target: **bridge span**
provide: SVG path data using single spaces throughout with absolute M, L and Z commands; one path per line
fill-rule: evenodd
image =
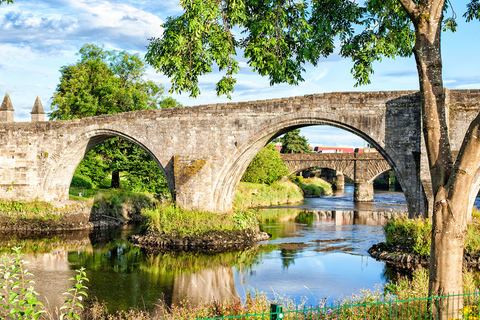
M 140 146 L 154 159 L 164 173 L 175 201 L 178 205 L 191 209 L 197 208 L 215 212 L 226 212 L 231 210 L 234 195 L 243 172 L 254 157 L 269 141 L 290 130 L 313 125 L 328 125 L 344 129 L 361 137 L 380 153 L 393 170 L 404 192 L 410 215 L 424 215 L 431 207 L 431 190 L 426 159 L 422 146 L 420 97 L 417 91 L 393 91 L 389 92 L 353 92 L 329 93 L 260 101 L 208 105 L 181 108 L 138 111 L 65 121 L 40 121 L 42 117 L 32 117 L 33 122 L 13 123 L 13 108 L 10 99 L 6 97 L 0 109 L 0 188 L 0 200 L 67 200 L 69 186 L 75 170 L 84 155 L 97 144 L 111 137 L 119 136 Z M 450 135 L 453 151 L 458 151 L 469 122 L 478 114 L 480 107 L 480 90 L 447 90 Z M 476 187 L 471 196 L 471 206 L 480 185 L 480 174 L 477 174 Z
M 344 186 L 344 175 L 354 180 L 354 202 L 364 202 L 373 201 L 374 190 L 373 187 L 373 181 L 381 174 L 391 169 L 387 161 L 377 152 L 371 153 L 299 153 L 281 154 L 281 159 L 286 163 L 290 173 L 296 173 L 307 169 L 316 167 L 321 168 L 327 168 L 336 170 L 337 174 L 336 180 L 338 189 L 343 190 Z

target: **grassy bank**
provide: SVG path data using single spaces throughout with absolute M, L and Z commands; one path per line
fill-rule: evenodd
M 301 176 L 292 177 L 292 181 L 299 186 L 302 190 L 306 198 L 313 197 L 320 197 L 326 194 L 332 194 L 332 188 L 330 184 L 324 180 L 320 178 L 315 177 L 309 178 L 304 178 Z
M 182 237 L 189 235 L 202 235 L 211 232 L 217 232 L 249 229 L 254 231 L 258 231 L 258 218 L 255 210 L 239 211 L 228 214 L 219 214 L 200 211 L 196 210 L 192 211 L 177 207 L 172 204 L 167 205 L 162 205 L 152 209 L 144 209 L 142 212 L 146 218 L 145 227 L 150 230 L 155 230 L 161 233 Z
M 398 218 L 388 222 L 383 228 L 386 240 L 385 243 L 388 246 L 396 246 L 406 253 L 411 253 L 423 255 L 430 255 L 431 239 L 431 233 L 432 225 L 430 219 L 418 219 Z M 472 219 L 467 226 L 467 234 L 465 242 L 465 248 L 466 252 L 476 255 L 480 254 L 480 212 L 475 207 L 472 213 Z
M 235 197 L 233 207 L 237 210 L 242 210 L 255 207 L 279 205 L 282 204 L 295 203 L 303 200 L 303 194 L 300 188 L 290 180 L 284 179 L 273 183 L 270 185 L 255 183 L 240 182 Z

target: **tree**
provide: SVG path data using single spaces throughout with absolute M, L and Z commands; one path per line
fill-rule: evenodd
M 60 82 L 52 98 L 52 111 L 50 115 L 50 120 L 66 120 L 129 111 L 155 109 L 166 106 L 172 107 L 181 105 L 172 98 L 163 98 L 163 87 L 152 81 L 144 79 L 146 67 L 138 54 L 133 54 L 123 51 L 107 51 L 100 47 L 90 44 L 85 44 L 79 51 L 80 59 L 76 64 L 64 66 L 60 69 L 61 75 Z M 142 180 L 132 172 L 145 172 L 147 167 L 149 172 L 160 180 L 149 184 L 158 186 L 155 190 L 165 190 L 166 182 L 161 171 L 156 163 L 140 148 L 118 137 L 108 140 L 94 147 L 91 153 L 84 158 L 77 169 L 77 173 L 89 178 L 94 185 L 98 185 L 101 181 L 103 176 L 99 171 L 102 166 L 112 173 L 111 187 L 118 188 L 120 184 L 120 171 L 128 171 L 127 178 L 131 187 L 136 180 L 139 184 Z M 149 186 L 136 186 L 135 189 L 151 190 Z M 131 161 L 140 157 L 142 161 Z
M 181 16 L 168 18 L 164 26 L 163 38 L 152 38 L 146 58 L 149 63 L 172 79 L 172 90 L 177 92 L 188 91 L 193 97 L 199 94 L 198 77 L 212 71 L 211 66 L 215 64 L 226 73 L 217 84 L 217 94 L 228 94 L 233 91 L 235 80 L 233 76 L 240 69 L 236 59 L 237 49 L 242 50 L 250 66 L 261 75 L 268 76 L 271 84 L 282 83 L 296 84 L 302 80 L 303 65 L 307 62 L 316 65 L 321 56 L 332 54 L 336 40 L 340 44 L 341 56 L 353 59 L 352 73 L 359 85 L 369 83 L 369 77 L 373 70 L 373 63 L 384 57 L 415 56 L 419 78 L 423 127 L 434 198 L 432 240 L 429 288 L 430 295 L 457 292 L 461 290 L 462 259 L 466 228 L 468 197 L 474 175 L 479 165 L 480 153 L 480 115 L 473 120 L 466 134 L 458 156 L 454 162 L 448 136 L 445 107 L 445 93 L 443 88 L 441 50 L 440 43 L 442 28 L 455 31 L 457 25 L 454 17 L 443 19 L 449 4 L 442 0 L 366 0 L 362 2 L 343 0 L 310 0 L 288 1 L 225 0 L 221 1 L 181 1 L 184 11 Z M 471 0 L 464 16 L 467 20 L 480 19 L 480 0 Z M 237 39 L 235 29 L 242 29 L 243 38 Z
M 271 143 L 266 146 L 256 155 L 247 168 L 242 177 L 242 181 L 256 183 L 260 183 L 271 184 L 276 181 L 281 179 L 289 173 L 286 164 L 281 160 L 280 155 L 274 144 Z
M 300 135 L 300 129 L 297 129 L 290 131 L 285 134 L 279 139 L 282 145 L 281 153 L 311 153 L 311 150 L 308 141 L 305 137 Z
M 4 3 L 9 4 L 13 4 L 13 0 L 0 0 L 0 4 Z

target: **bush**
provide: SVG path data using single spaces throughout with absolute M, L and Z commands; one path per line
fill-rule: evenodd
M 428 219 L 417 219 L 399 218 L 388 222 L 383 228 L 387 246 L 398 245 L 407 252 L 414 252 L 423 255 L 430 255 L 431 235 L 432 224 Z
M 279 180 L 288 174 L 288 170 L 286 164 L 281 160 L 280 155 L 273 144 L 269 144 L 259 152 L 248 166 L 241 180 L 244 182 L 271 184 L 274 182 Z
M 72 179 L 70 186 L 72 187 L 89 189 L 93 188 L 91 180 L 88 176 L 85 176 L 81 174 L 74 174 L 74 176 Z
M 430 255 L 431 239 L 431 233 L 432 225 L 429 219 L 417 219 L 399 218 L 390 221 L 383 227 L 387 246 L 400 246 L 402 251 L 411 253 L 415 253 L 423 255 Z M 477 210 L 475 207 L 472 213 L 473 221 L 467 225 L 467 233 L 465 241 L 465 250 L 471 254 L 478 254 L 480 251 L 480 225 L 476 216 L 478 215 Z

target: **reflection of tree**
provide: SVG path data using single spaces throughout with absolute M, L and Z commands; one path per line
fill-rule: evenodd
M 383 270 L 382 277 L 382 281 L 383 279 L 385 283 L 397 282 L 400 277 L 403 277 L 407 276 L 411 281 L 412 278 L 414 269 L 412 268 L 403 268 L 387 263 L 386 263 Z
M 291 264 L 294 264 L 294 258 L 295 260 L 297 250 L 281 249 L 280 252 L 280 254 L 282 258 L 282 265 L 283 269 L 288 269 Z
M 311 226 L 314 224 L 315 220 L 315 216 L 313 212 L 306 211 L 302 211 L 296 216 L 295 220 L 296 222 L 305 224 L 309 226 Z

